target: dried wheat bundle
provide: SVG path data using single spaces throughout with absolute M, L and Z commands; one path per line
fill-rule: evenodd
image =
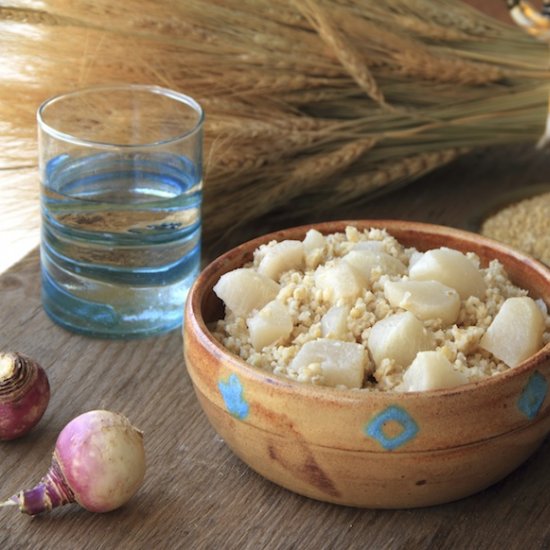
M 405 0 L 131 0 L 116 3 L 104 0 L 44 0 L 41 4 L 20 0 L 0 9 L 0 169 L 35 164 L 35 110 L 39 103 L 52 94 L 92 84 L 112 82 L 157 83 L 195 96 L 206 108 L 205 237 L 213 240 L 239 223 L 253 220 L 274 209 L 294 215 L 369 198 L 374 193 L 414 179 L 474 148 L 498 144 L 536 142 L 543 131 L 547 108 L 549 71 L 547 47 L 519 29 L 488 18 L 459 1 Z

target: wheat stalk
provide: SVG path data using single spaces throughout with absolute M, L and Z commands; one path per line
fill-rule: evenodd
M 296 0 L 296 4 L 302 13 L 305 15 L 321 38 L 329 47 L 331 51 L 338 60 L 359 86 L 369 97 L 382 106 L 386 106 L 386 101 L 384 95 L 370 71 L 364 59 L 361 54 L 332 23 L 331 19 L 322 6 L 309 0 Z
M 368 200 L 375 193 L 390 190 L 449 162 L 473 148 L 499 144 L 535 143 L 544 130 L 550 73 L 547 48 L 513 26 L 486 17 L 461 2 L 448 0 L 283 0 L 173 0 L 108 2 L 104 0 L 44 0 L 36 10 L 28 3 L 0 8 L 0 169 L 36 165 L 35 109 L 49 95 L 93 84 L 120 81 L 163 85 L 193 95 L 204 105 L 207 115 L 205 130 L 205 240 L 215 240 L 238 223 L 247 223 L 277 209 L 280 216 L 306 216 L 352 201 Z

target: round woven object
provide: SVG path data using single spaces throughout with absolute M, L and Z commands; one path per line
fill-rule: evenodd
M 509 205 L 487 218 L 483 223 L 481 229 L 482 234 L 513 246 L 534 257 L 550 265 L 550 192 L 546 192 Z

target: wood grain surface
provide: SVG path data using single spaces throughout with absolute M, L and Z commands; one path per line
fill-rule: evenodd
M 72 504 L 43 517 L 29 518 L 10 508 L 0 510 L 0 550 L 53 549 L 356 549 L 516 549 L 527 550 L 550 549 L 550 440 L 526 463 L 500 483 L 472 497 L 442 506 L 410 510 L 360 510 L 317 502 L 286 491 L 259 477 L 234 456 L 210 427 L 195 399 L 182 357 L 182 339 L 179 331 L 154 339 L 124 342 L 94 340 L 71 334 L 54 325 L 43 313 L 40 303 L 38 254 L 35 250 L 0 277 L 0 347 L 5 350 L 18 350 L 37 358 L 47 370 L 52 387 L 52 399 L 42 422 L 24 439 L 0 443 L 0 499 L 37 482 L 47 470 L 57 434 L 68 421 L 79 413 L 99 407 L 121 411 L 144 431 L 148 464 L 146 481 L 136 496 L 123 508 L 108 514 L 91 514 Z M 533 153 L 530 147 L 477 152 L 409 186 L 364 204 L 295 219 L 293 223 L 360 217 L 412 219 L 476 230 L 479 217 L 509 196 L 549 188 L 550 159 L 548 153 Z M 38 201 L 20 205 L 35 210 L 33 227 L 18 227 L 16 219 L 2 219 L 2 226 L 15 228 L 3 234 L 0 271 L 36 243 L 38 226 Z M 221 243 L 212 243 L 204 253 L 207 258 L 246 239 L 291 223 L 271 218 L 233 232 Z M 19 196 L 13 191 L 35 183 L 32 173 L 0 172 L 0 202 L 5 205 Z M 468 0 L 471 4 L 509 22 L 504 0 Z
M 46 472 L 57 434 L 68 421 L 79 413 L 99 407 L 123 412 L 144 432 L 148 464 L 146 481 L 136 496 L 122 509 L 106 514 L 91 514 L 72 504 L 42 517 L 28 518 L 12 508 L 0 509 L 0 549 L 251 549 L 550 549 L 550 443 L 548 439 L 530 460 L 501 482 L 472 497 L 441 506 L 409 510 L 363 510 L 322 503 L 293 494 L 261 478 L 234 456 L 211 428 L 195 399 L 182 357 L 182 338 L 179 332 L 151 339 L 124 342 L 96 340 L 74 335 L 54 325 L 44 314 L 40 302 L 38 253 L 34 251 L 0 277 L 0 344 L 2 348 L 24 352 L 40 361 L 49 374 L 53 396 L 42 422 L 24 439 L 0 443 L 0 496 L 6 497 L 34 483 Z M 471 155 L 411 185 L 362 206 L 327 212 L 327 219 L 358 217 L 414 219 L 471 228 L 480 214 L 511 192 L 534 190 L 549 180 L 550 158 L 546 153 L 535 153 L 528 147 L 524 149 L 486 151 Z M 231 237 L 236 243 L 281 223 L 265 219 L 262 224 L 242 229 Z M 206 251 L 207 257 L 215 253 L 215 247 Z

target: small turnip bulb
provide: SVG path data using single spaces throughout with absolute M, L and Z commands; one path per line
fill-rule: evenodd
M 33 515 L 48 511 L 65 504 L 76 502 L 87 510 L 94 512 L 108 512 L 125 504 L 135 493 L 142 484 L 145 473 L 145 456 L 142 433 L 131 425 L 128 419 L 120 414 L 104 410 L 95 410 L 80 415 L 67 424 L 58 436 L 49 471 L 33 489 L 21 491 L 0 506 L 18 505 L 21 512 Z
M 9 353 L 0 353 L 0 440 L 11 440 L 22 436 L 29 432 L 41 419 L 49 403 L 50 395 L 50 385 L 45 371 L 36 361 L 20 353 L 11 352 Z

